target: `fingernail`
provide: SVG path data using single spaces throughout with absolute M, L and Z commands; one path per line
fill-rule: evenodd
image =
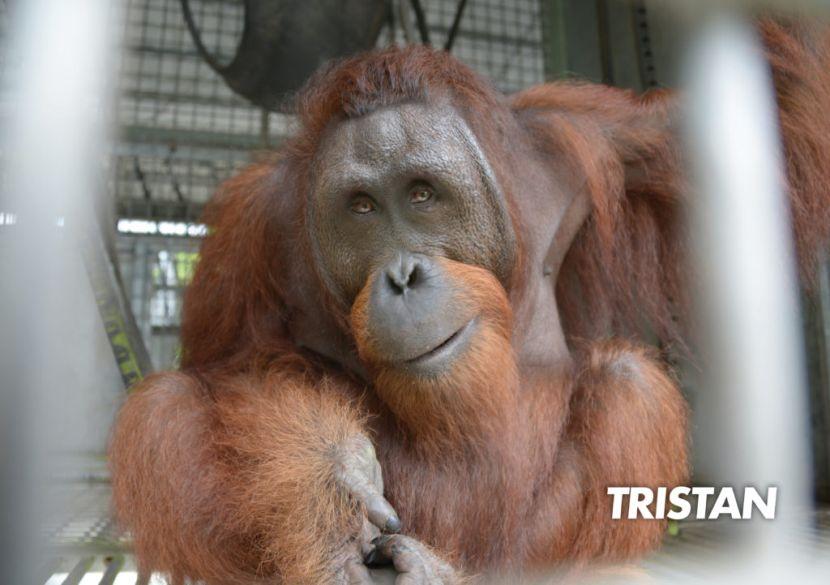
M 401 522 L 399 518 L 395 515 L 388 518 L 385 524 L 385 532 L 396 533 L 401 529 Z

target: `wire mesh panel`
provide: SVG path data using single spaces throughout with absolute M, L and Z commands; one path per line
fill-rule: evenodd
M 198 55 L 185 27 L 178 0 L 133 0 L 129 5 L 125 36 L 127 50 L 123 61 L 119 118 L 121 128 L 115 191 L 121 216 L 175 219 L 195 219 L 217 184 L 249 159 L 249 152 L 267 145 L 263 131 L 267 116 L 231 91 Z M 192 7 L 205 41 L 220 61 L 229 59 L 234 53 L 242 30 L 243 2 L 193 1 Z
M 190 282 L 198 259 L 198 250 L 199 239 L 183 237 L 129 236 L 119 237 L 118 250 L 122 276 L 128 287 L 127 293 L 131 301 L 131 307 L 153 363 L 157 367 L 170 367 L 178 364 L 178 338 L 183 288 Z
M 539 0 L 517 0 L 510 2 L 499 0 L 469 0 L 464 10 L 459 30 L 451 52 L 461 60 L 492 80 L 502 91 L 513 92 L 543 81 L 544 77 L 540 4 Z M 435 46 L 443 46 L 451 28 L 459 2 L 443 0 L 421 0 L 432 42 Z
M 198 54 L 187 31 L 179 0 L 131 0 L 128 5 L 124 37 L 125 49 L 119 82 L 121 93 L 118 115 L 120 129 L 114 166 L 113 193 L 119 218 L 157 222 L 195 222 L 218 184 L 250 161 L 251 153 L 267 146 L 271 132 L 279 131 L 282 115 L 265 113 L 232 92 Z M 120 229 L 117 247 L 123 276 L 135 315 L 155 368 L 176 366 L 182 291 L 189 278 L 201 238 L 161 233 L 160 224 L 147 223 L 153 230 Z M 244 11 L 243 1 L 191 0 L 192 10 L 205 44 L 221 64 L 233 58 L 242 32 Z
M 119 224 L 144 229 L 121 229 L 117 244 L 123 274 L 136 317 L 156 369 L 175 365 L 181 294 L 187 278 L 161 282 L 153 276 L 165 272 L 165 264 L 197 251 L 201 238 L 189 236 L 186 227 L 183 235 L 163 234 L 158 222 L 174 222 L 178 227 L 197 222 L 204 205 L 218 185 L 250 161 L 254 153 L 275 146 L 291 130 L 293 119 L 289 115 L 264 111 L 234 93 L 200 57 L 187 30 L 179 0 L 130 0 L 126 11 L 125 48 L 119 82 L 121 93 L 118 111 L 119 135 L 113 168 L 112 190 L 119 218 L 147 222 Z M 453 54 L 493 81 L 502 91 L 514 91 L 543 81 L 543 54 L 538 0 L 468 0 L 453 49 Z M 204 45 L 221 65 L 231 62 L 243 31 L 244 0 L 189 0 Z M 442 47 L 452 25 L 458 4 L 440 0 L 422 2 L 433 44 Z M 406 42 L 401 18 L 396 18 L 394 28 L 381 31 L 378 45 Z M 409 2 L 394 0 L 396 16 L 404 10 L 412 23 L 415 18 Z

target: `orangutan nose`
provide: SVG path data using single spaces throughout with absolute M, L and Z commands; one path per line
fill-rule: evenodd
M 385 265 L 379 268 L 373 284 L 369 304 L 369 327 L 376 344 L 389 361 L 404 361 L 413 359 L 431 350 L 450 337 L 464 324 L 461 320 L 466 312 L 459 310 L 457 299 L 463 297 L 463 290 L 456 290 L 456 285 L 437 260 L 420 254 L 401 252 Z
M 422 285 L 424 281 L 423 274 L 426 270 L 431 270 L 431 264 L 425 257 L 404 252 L 397 255 L 384 269 L 385 283 L 390 289 L 393 294 L 400 294 L 405 295 L 409 290 Z

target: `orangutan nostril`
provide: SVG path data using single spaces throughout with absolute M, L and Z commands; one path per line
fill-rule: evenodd
M 396 294 L 405 294 L 408 287 L 409 278 L 403 278 L 400 274 L 393 272 L 387 272 L 386 277 L 389 288 Z
M 404 294 L 410 289 L 414 288 L 421 278 L 421 268 L 419 263 L 411 254 L 399 254 L 398 256 L 385 271 L 387 283 L 394 293 L 400 295 Z

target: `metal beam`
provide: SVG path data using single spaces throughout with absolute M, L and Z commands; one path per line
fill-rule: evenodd
M 153 200 L 118 198 L 117 207 L 118 216 L 127 218 L 195 222 L 200 219 L 204 207 L 204 203 L 182 202 L 167 200 Z
M 541 2 L 542 31 L 545 80 L 552 80 L 566 77 L 568 73 L 567 36 L 565 10 L 565 0 L 550 0 Z
M 217 148 L 227 150 L 241 150 L 250 151 L 263 148 L 261 137 L 257 134 L 253 135 L 167 128 L 140 126 L 126 126 L 121 129 L 121 139 L 128 142 L 173 145 L 185 145 L 201 147 Z

